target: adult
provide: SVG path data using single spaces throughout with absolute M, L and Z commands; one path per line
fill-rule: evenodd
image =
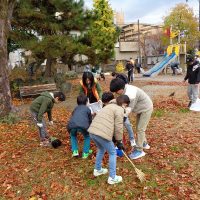
M 97 80 L 96 80 L 91 72 L 84 72 L 82 78 L 82 80 L 80 82 L 80 92 L 78 93 L 83 94 L 84 94 L 88 97 L 89 101 L 89 103 L 92 103 L 97 102 L 101 99 L 102 95 L 102 90 Z
M 128 61 L 126 65 L 126 69 L 128 72 L 128 79 L 129 83 L 133 81 L 133 72 L 134 66 L 131 61 Z

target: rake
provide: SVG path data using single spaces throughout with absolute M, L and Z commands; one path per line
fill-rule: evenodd
M 145 179 L 145 174 L 133 164 L 133 163 L 123 150 L 122 151 L 123 153 L 128 160 L 132 165 L 136 173 L 138 178 L 140 181 L 141 182 L 143 182 L 147 179 Z

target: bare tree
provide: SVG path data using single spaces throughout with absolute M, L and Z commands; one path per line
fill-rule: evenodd
M 148 65 L 147 64 L 147 56 L 157 56 L 157 57 L 164 52 L 164 47 L 162 43 L 162 30 L 157 29 L 155 32 L 147 32 L 143 34 L 141 34 L 140 39 L 140 46 L 144 59 L 144 66 Z
M 9 79 L 8 72 L 8 61 L 7 42 L 8 36 L 11 29 L 11 20 L 14 7 L 15 3 L 15 0 L 0 0 L 0 84 L 2 89 L 0 96 L 0 116 L 4 116 L 9 113 L 12 109 L 12 99 L 10 89 Z
M 164 46 L 162 42 L 163 33 L 162 30 L 157 30 L 156 33 L 148 35 L 147 40 L 149 54 L 154 56 L 158 56 L 164 52 Z

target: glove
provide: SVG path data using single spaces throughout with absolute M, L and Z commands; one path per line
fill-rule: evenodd
M 53 125 L 53 121 L 49 121 L 49 125 Z
M 124 150 L 125 149 L 122 142 L 120 141 L 118 141 L 116 145 L 119 150 Z
M 43 124 L 41 123 L 37 123 L 37 126 L 41 128 L 43 127 Z
M 116 143 L 116 140 L 114 136 L 113 137 L 112 139 L 113 143 Z

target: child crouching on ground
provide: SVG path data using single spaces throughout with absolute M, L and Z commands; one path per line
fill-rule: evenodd
M 70 133 L 72 152 L 72 156 L 74 157 L 79 156 L 77 138 L 77 134 L 78 132 L 83 134 L 84 138 L 84 142 L 83 149 L 82 158 L 87 158 L 92 151 L 90 149 L 90 138 L 89 134 L 87 130 L 92 120 L 91 110 L 87 107 L 88 100 L 87 96 L 83 95 L 79 95 L 77 98 L 77 102 L 78 106 L 75 108 L 69 121 L 67 127 L 69 133 Z
M 31 104 L 30 109 L 33 119 L 39 130 L 40 142 L 40 146 L 50 146 L 49 134 L 47 133 L 45 120 L 44 119 L 44 114 L 47 113 L 50 125 L 53 125 L 52 116 L 52 109 L 55 103 L 62 102 L 60 101 L 65 101 L 65 95 L 61 92 L 53 92 L 55 93 L 49 92 L 42 92 L 40 96 L 35 99 Z
M 98 149 L 96 157 L 95 168 L 93 173 L 95 177 L 101 175 L 108 173 L 108 169 L 102 167 L 102 160 L 106 151 L 108 152 L 109 156 L 109 173 L 108 184 L 114 184 L 118 183 L 122 181 L 122 177 L 116 175 L 116 151 L 115 146 L 112 140 L 113 136 L 116 138 L 117 144 L 118 149 L 124 149 L 122 142 L 123 134 L 124 107 L 128 106 L 129 102 L 129 97 L 125 95 L 117 96 L 116 103 L 112 102 L 114 95 L 110 92 L 105 92 L 102 96 L 102 101 L 105 105 L 97 114 L 93 120 L 88 130 L 90 134 L 91 139 L 93 140 L 96 145 Z

